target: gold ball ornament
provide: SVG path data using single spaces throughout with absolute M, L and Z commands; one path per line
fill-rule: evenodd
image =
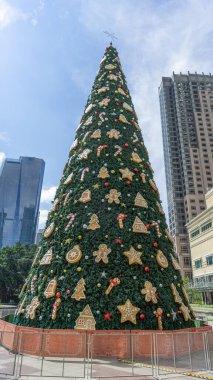
M 77 272 L 81 272 L 82 270 L 81 266 L 80 268 L 79 266 L 77 269 Z
M 101 283 L 98 283 L 97 286 L 99 288 L 102 286 Z
M 82 239 L 82 235 L 79 235 L 78 238 L 78 240 L 81 240 Z
M 62 271 L 65 273 L 68 271 L 65 269 Z
M 142 245 L 140 243 L 137 247 L 139 248 L 137 249 L 141 249 L 142 247 Z
M 170 315 L 171 314 L 167 313 L 167 317 L 170 317 Z

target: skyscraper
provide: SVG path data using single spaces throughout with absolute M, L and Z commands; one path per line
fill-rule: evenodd
M 205 194 L 207 190 L 213 186 L 213 164 L 212 160 L 213 154 L 213 77 L 210 75 L 188 73 L 187 75 L 173 73 L 173 77 L 163 77 L 159 90 L 161 117 L 163 140 L 167 190 L 169 221 L 170 231 L 175 240 L 176 252 L 184 275 L 191 277 L 191 265 L 190 250 L 187 232 L 185 225 L 199 213 L 205 209 Z
M 0 247 L 9 246 L 14 246 L 17 242 L 24 243 L 34 243 L 38 220 L 40 198 L 45 164 L 43 160 L 41 159 L 30 157 L 21 157 L 18 159 L 6 159 L 2 167 L 0 175 Z

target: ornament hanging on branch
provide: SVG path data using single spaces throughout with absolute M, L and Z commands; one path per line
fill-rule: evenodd
M 39 303 L 38 297 L 34 297 L 31 302 L 31 304 L 27 306 L 26 311 L 26 318 L 30 318 L 31 320 L 35 319 L 36 314 L 36 310 L 40 305 L 40 301 Z
M 176 287 L 172 282 L 171 285 L 170 285 L 174 299 L 174 301 L 180 304 L 184 303 L 183 302 L 182 299 L 179 294 Z
M 106 133 L 106 134 L 110 139 L 114 138 L 114 139 L 118 140 L 121 136 L 119 131 L 115 129 L 111 129 L 111 130 Z
M 69 191 L 66 195 L 64 199 L 64 202 L 63 204 L 65 207 L 68 202 L 68 200 L 69 200 L 72 193 L 72 191 Z
M 133 138 L 133 143 L 135 143 L 139 141 L 138 137 L 135 131 L 133 134 L 134 140 Z
M 126 94 L 123 90 L 122 88 L 118 87 L 117 92 L 118 90 L 118 93 L 124 96 L 126 96 Z
M 125 214 L 119 214 L 116 219 L 117 219 L 119 223 L 119 226 L 122 230 L 124 227 L 123 222 L 127 217 L 127 215 Z
M 143 183 L 146 183 L 146 174 L 145 173 L 141 173 L 140 176 L 142 180 Z
M 163 312 L 162 308 L 156 308 L 158 309 L 154 312 L 158 322 L 158 326 L 159 330 L 163 330 L 162 318 Z
M 88 189 L 84 191 L 79 199 L 80 202 L 83 203 L 87 203 L 91 201 L 91 191 Z
M 85 281 L 82 277 L 78 282 L 75 288 L 75 292 L 72 294 L 71 298 L 76 299 L 78 301 L 80 301 L 82 299 L 86 299 L 85 292 L 84 294 L 85 288 Z
M 19 306 L 17 311 L 16 311 L 15 315 L 19 315 L 23 313 L 25 311 L 23 309 L 26 302 L 27 296 L 26 294 L 24 298 L 22 301 L 18 306 Z
M 98 103 L 100 107 L 108 106 L 108 105 L 110 101 L 109 97 L 104 98 L 101 102 Z
M 133 109 L 128 103 L 124 102 L 123 104 L 123 108 L 128 111 L 131 112 L 135 111 Z
M 52 261 L 53 253 L 53 251 L 51 247 L 45 254 L 41 260 L 40 261 L 40 265 L 42 266 L 46 265 L 50 265 Z
M 73 174 L 72 172 L 66 179 L 64 182 L 64 185 L 67 185 L 71 183 L 72 182 Z
M 96 322 L 89 305 L 86 305 L 86 306 L 80 314 L 75 323 L 74 329 L 85 330 L 95 330 L 95 328 Z
M 132 227 L 133 231 L 133 232 L 138 233 L 143 233 L 147 234 L 148 232 L 146 227 L 142 221 L 141 221 L 139 217 L 136 216 Z
M 65 228 L 65 231 L 67 231 L 73 223 L 77 214 L 71 213 L 67 215 L 67 219 L 69 220 Z
M 185 321 L 191 320 L 190 312 L 188 307 L 183 304 L 179 307 L 179 310 L 182 314 L 184 318 Z
M 149 183 L 153 191 L 156 192 L 158 191 L 157 187 L 153 179 L 149 179 Z
M 164 212 L 162 206 L 161 205 L 157 200 L 156 204 L 159 211 L 161 215 L 164 215 Z
M 55 294 L 57 286 L 57 279 L 55 278 L 51 280 L 48 284 L 44 292 L 44 296 L 48 299 L 49 298 L 51 298 L 55 296 Z
M 80 161 L 86 159 L 87 159 L 91 152 L 91 150 L 87 148 L 83 150 L 83 152 L 78 155 L 77 159 Z
M 37 275 L 34 275 L 31 282 L 31 294 L 34 294 L 35 290 L 35 286 L 34 285 L 35 281 L 37 281 L 38 277 Z
M 106 145 L 99 146 L 97 149 L 97 157 L 100 157 L 101 155 L 102 150 L 109 147 L 107 146 L 109 145 L 104 144 Z
M 55 226 L 54 222 L 52 222 L 45 230 L 43 234 L 43 235 L 45 238 L 49 238 L 52 234 L 54 232 Z
M 154 226 L 156 228 L 157 236 L 160 237 L 163 235 L 160 233 L 159 225 L 158 222 L 154 221 L 152 221 L 151 226 Z
M 135 203 L 135 206 L 144 208 L 148 208 L 148 206 L 147 202 L 142 195 L 138 192 L 135 198 L 134 205 Z
M 105 198 L 108 199 L 108 203 L 110 203 L 110 204 L 114 202 L 114 203 L 119 204 L 120 204 L 120 202 L 119 198 L 121 194 L 120 192 L 119 192 L 115 189 L 111 189 L 109 194 L 106 195 Z
M 145 281 L 144 287 L 141 291 L 141 294 L 144 295 L 145 295 L 145 301 L 148 302 L 152 301 L 155 305 L 158 301 L 157 302 L 156 291 L 156 287 L 154 287 L 150 281 Z
M 98 263 L 101 261 L 103 261 L 103 263 L 107 264 L 109 260 L 108 261 L 108 256 L 111 251 L 111 249 L 106 246 L 108 245 L 104 244 L 100 244 L 99 247 L 98 251 L 94 251 L 93 254 L 93 256 L 97 257 L 95 258 L 95 262 Z
M 142 161 L 142 160 L 136 152 L 132 152 L 132 156 L 131 154 L 132 158 L 132 160 L 136 163 L 141 163 Z
M 122 147 L 121 147 L 117 145 L 115 145 L 116 150 L 117 149 L 115 153 L 114 152 L 114 156 L 116 156 L 120 155 L 122 151 Z
M 92 124 L 93 118 L 93 116 L 91 116 L 84 122 L 84 126 L 88 126 Z
M 98 178 L 104 179 L 110 177 L 109 173 L 107 168 L 103 166 L 99 171 Z
M 174 244 L 174 241 L 168 230 L 169 229 L 165 229 L 165 234 L 170 242 L 173 244 Z
M 124 305 L 118 305 L 117 307 L 121 314 L 121 323 L 123 323 L 127 321 L 129 321 L 134 324 L 136 324 L 136 316 L 137 314 L 140 310 L 140 308 L 133 306 L 130 300 L 128 298 L 126 302 Z
M 122 178 L 124 179 L 128 179 L 128 180 L 132 181 L 132 178 L 135 174 L 132 172 L 127 168 L 123 169 L 119 169 L 120 173 L 122 174 Z
M 101 131 L 102 130 L 98 129 L 96 130 L 95 130 L 91 136 L 91 138 L 98 139 L 102 138 L 101 137 Z
M 102 87 L 96 91 L 98 92 L 96 93 L 101 94 L 107 92 L 109 89 L 109 87 L 105 86 L 103 87 Z
M 110 71 L 117 68 L 116 67 L 116 66 L 112 64 L 107 64 L 105 67 L 105 69 Z
M 129 122 L 128 121 L 124 115 L 122 114 L 120 114 L 119 117 L 119 121 L 120 121 L 125 124 L 132 124 Z
M 66 255 L 66 259 L 70 264 L 74 264 L 80 261 L 80 260 L 82 256 L 82 252 L 79 246 L 80 245 L 75 245 L 72 249 L 68 251 Z
M 98 121 L 98 125 L 101 126 L 104 121 L 104 115 L 106 115 L 106 113 L 105 112 L 101 112 L 100 114 L 99 112 L 99 119 L 101 120 Z
M 89 168 L 87 167 L 83 169 L 81 175 L 80 181 L 83 182 L 85 178 L 87 172 L 88 173 L 89 172 Z
M 142 252 L 137 251 L 131 246 L 130 250 L 123 253 L 128 259 L 129 263 L 129 265 L 136 264 L 142 265 L 143 264 L 141 259 L 142 253 Z
M 61 303 L 61 298 L 57 298 L 53 306 L 52 316 L 52 320 L 55 320 L 57 316 L 57 312 L 59 307 Z
M 174 255 L 171 255 L 172 259 L 172 263 L 175 270 L 181 271 L 181 268 L 178 262 L 173 256 Z
M 156 259 L 159 265 L 160 266 L 165 269 L 168 268 L 168 261 L 166 257 L 161 250 L 158 250 L 157 252 Z
M 89 104 L 87 108 L 85 110 L 85 114 L 89 113 L 93 108 L 95 106 L 93 104 Z
M 95 231 L 94 230 L 101 228 L 100 227 L 99 220 L 97 215 L 95 214 L 93 214 L 90 219 L 89 224 L 87 227 L 87 229 Z
M 110 284 L 106 290 L 105 293 L 106 295 L 110 295 L 109 294 L 113 288 L 114 287 L 118 286 L 120 283 L 120 279 L 118 278 L 113 278 L 115 279 L 110 279 Z

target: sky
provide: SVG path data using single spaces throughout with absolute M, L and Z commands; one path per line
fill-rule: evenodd
M 178 73 L 196 72 L 213 73 L 213 1 L 206 0 L 54 0 L 0 0 L 0 167 L 5 157 L 14 158 L 21 156 L 30 156 L 44 159 L 46 165 L 40 207 L 40 228 L 44 225 L 53 198 L 61 177 L 64 166 L 88 97 L 106 47 L 110 41 L 102 31 L 114 32 L 117 37 L 113 44 L 117 48 L 142 131 L 143 137 L 149 153 L 151 164 L 155 171 L 155 179 L 159 189 L 164 209 L 167 210 L 167 203 L 162 138 L 158 90 L 162 76 L 171 76 L 173 72 Z

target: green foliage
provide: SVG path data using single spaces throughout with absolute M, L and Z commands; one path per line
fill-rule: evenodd
M 96 321 L 96 329 L 159 329 L 157 316 L 158 308 L 162 309 L 162 323 L 164 329 L 177 329 L 194 326 L 193 317 L 188 309 L 188 316 L 184 318 L 180 307 L 188 306 L 182 288 L 182 281 L 179 271 L 173 267 L 173 246 L 165 232 L 167 228 L 165 217 L 160 207 L 159 193 L 152 182 L 153 174 L 136 115 L 116 50 L 111 45 L 106 51 L 96 78 L 82 118 L 76 133 L 76 139 L 71 149 L 56 195 L 53 207 L 49 214 L 46 227 L 53 226 L 53 231 L 47 237 L 43 236 L 33 265 L 26 282 L 22 300 L 22 305 L 15 320 L 17 324 L 45 328 L 75 328 L 77 319 L 86 306 L 89 305 Z M 117 306 L 125 304 L 128 299 L 139 311 L 136 316 L 136 324 L 129 321 L 121 322 L 121 314 Z M 130 265 L 127 257 L 123 254 L 132 248 L 141 253 L 141 262 Z M 72 296 L 81 278 L 85 280 L 85 299 L 75 300 Z M 82 253 L 81 259 L 75 263 L 68 263 L 66 254 L 76 246 Z M 108 255 L 108 261 L 98 260 L 94 254 L 103 243 L 111 250 Z M 145 286 L 145 281 L 149 281 L 156 289 L 151 300 L 145 300 L 145 295 L 140 292 Z M 57 281 L 57 285 L 48 299 L 44 293 L 50 281 Z M 143 222 L 143 231 L 135 232 L 133 226 L 136 216 Z M 163 267 L 156 259 L 160 249 L 163 253 L 169 266 Z M 110 203 L 108 197 L 111 190 L 119 191 L 118 201 Z M 121 283 L 113 288 L 107 296 L 106 291 L 111 281 L 118 277 Z M 144 198 L 148 206 L 135 204 L 135 198 L 139 192 Z M 84 202 L 79 200 L 87 189 L 91 192 L 91 198 Z M 94 214 L 99 227 L 92 229 L 87 228 L 91 223 L 91 218 Z M 180 299 L 176 303 L 171 287 L 173 283 L 179 293 Z M 124 178 L 121 170 L 127 168 L 132 172 L 130 178 Z M 108 170 L 108 177 L 100 178 L 99 174 L 102 167 Z M 119 138 L 109 138 L 113 129 L 119 132 Z M 124 214 L 123 229 L 117 220 L 120 214 Z M 50 262 L 41 263 L 48 251 Z M 32 310 L 32 300 L 38 302 L 36 310 Z M 133 153 L 139 155 L 139 160 L 133 158 Z
M 184 284 L 186 291 L 188 295 L 190 304 L 195 304 L 202 305 L 202 296 L 201 292 L 197 292 L 199 291 L 195 288 L 191 287 L 188 286 L 190 280 L 187 276 L 184 280 Z
M 0 250 L 0 302 L 6 302 L 4 303 L 13 302 L 17 302 L 20 289 L 29 270 L 37 247 L 36 245 L 24 245 L 18 244 L 13 247 L 5 247 Z

